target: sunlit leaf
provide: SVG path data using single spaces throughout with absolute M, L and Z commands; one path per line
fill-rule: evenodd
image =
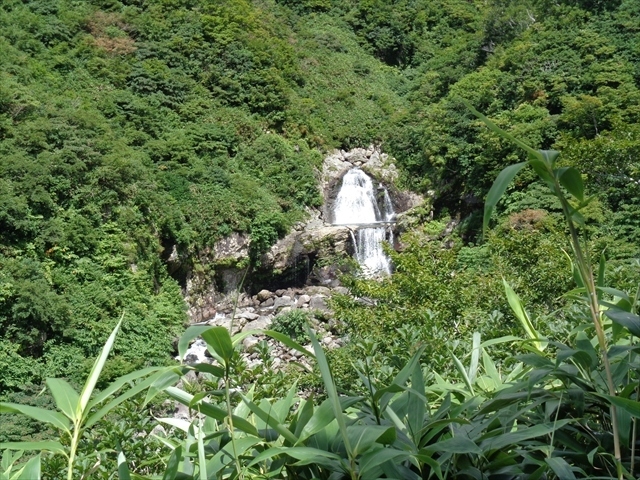
M 202 337 L 224 361 L 227 365 L 233 356 L 234 350 L 233 344 L 228 329 L 224 327 L 218 326 L 216 327 L 212 327 L 205 331 L 201 335 Z
M 53 396 L 59 410 L 63 412 L 67 417 L 73 421 L 77 418 L 77 410 L 79 398 L 78 394 L 69 383 L 62 379 L 49 378 L 46 379 L 46 383 Z

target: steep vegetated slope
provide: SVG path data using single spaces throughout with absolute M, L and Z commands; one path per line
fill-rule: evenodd
M 373 311 L 345 300 L 337 310 L 355 328 L 361 328 L 353 319 L 378 318 L 383 337 L 402 311 L 407 324 L 425 325 L 433 313 L 443 320 L 461 338 L 501 304 L 500 275 L 515 269 L 524 296 L 541 314 L 559 307 L 558 297 L 572 286 L 561 255 L 563 233 L 556 205 L 540 192 L 531 175 L 522 174 L 499 206 L 500 226 L 483 247 L 474 247 L 478 232 L 477 211 L 496 173 L 522 156 L 513 146 L 489 133 L 466 110 L 458 98 L 464 96 L 499 125 L 539 148 L 561 148 L 566 163 L 581 167 L 596 198 L 586 215 L 595 250 L 608 244 L 610 256 L 623 260 L 638 254 L 640 130 L 638 126 L 640 65 L 638 19 L 640 5 L 635 1 L 316 0 L 299 1 L 105 0 L 5 0 L 0 11 L 0 396 L 41 382 L 47 376 L 79 377 L 123 310 L 127 318 L 107 370 L 111 377 L 145 363 L 164 361 L 173 350 L 172 341 L 185 320 L 178 282 L 169 276 L 164 263 L 174 245 L 185 260 L 233 231 L 249 232 L 255 257 L 304 215 L 305 207 L 320 205 L 315 173 L 324 149 L 380 143 L 398 159 L 405 185 L 423 192 L 435 190 L 437 214 L 443 227 L 450 215 L 464 220 L 461 237 L 443 250 L 435 227 L 409 241 L 407 251 L 396 259 L 399 280 L 377 285 L 353 282 L 354 291 L 383 299 Z M 503 328 L 498 313 L 487 325 Z
M 233 231 L 249 232 L 256 256 L 303 216 L 304 207 L 320 205 L 315 172 L 322 158 L 319 148 L 366 144 L 383 139 L 383 123 L 398 109 L 399 97 L 388 85 L 396 74 L 365 53 L 346 24 L 335 18 L 300 19 L 274 4 L 244 1 L 214 2 L 97 2 L 44 0 L 2 2 L 0 9 L 1 44 L 0 75 L 0 229 L 3 238 L 0 253 L 0 389 L 3 394 L 52 376 L 80 375 L 123 310 L 128 318 L 111 365 L 113 375 L 145 363 L 164 361 L 173 349 L 171 342 L 185 321 L 179 286 L 167 273 L 163 262 L 175 244 L 179 255 L 186 259 Z

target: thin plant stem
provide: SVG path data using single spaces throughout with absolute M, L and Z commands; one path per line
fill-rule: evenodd
M 67 480 L 73 480 L 73 468 L 80 434 L 81 430 L 77 424 L 75 424 L 72 439 L 71 438 L 70 453 L 68 459 L 68 467 Z
M 588 297 L 591 317 L 596 333 L 600 349 L 600 354 L 605 370 L 607 387 L 611 396 L 616 396 L 616 391 L 609 360 L 607 355 L 608 351 L 607 341 L 604 332 L 601 321 L 596 287 L 591 266 L 586 256 L 583 251 L 575 225 L 571 217 L 571 209 L 569 203 L 561 193 L 560 186 L 557 179 L 554 181 L 557 194 L 562 206 L 564 215 L 567 221 L 570 232 L 571 243 L 580 273 L 584 282 Z M 616 411 L 616 407 L 610 402 L 610 412 L 614 445 L 614 455 L 616 460 L 618 473 L 618 478 L 622 480 L 622 463 L 619 430 Z

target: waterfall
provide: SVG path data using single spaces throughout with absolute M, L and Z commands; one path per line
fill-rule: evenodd
M 393 233 L 387 223 L 393 220 L 395 213 L 387 190 L 381 184 L 378 189 L 382 191 L 381 206 L 379 206 L 372 179 L 358 168 L 354 168 L 345 174 L 333 208 L 334 224 L 341 225 L 349 225 L 357 227 L 356 235 L 352 234 L 354 242 L 355 256 L 366 276 L 374 276 L 378 274 L 390 274 L 391 270 L 390 260 L 385 254 L 382 247 L 382 241 L 393 242 Z

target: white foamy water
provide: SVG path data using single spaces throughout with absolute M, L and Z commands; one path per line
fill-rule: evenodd
M 353 236 L 356 253 L 356 257 L 366 276 L 374 276 L 381 273 L 390 275 L 391 269 L 390 260 L 383 251 L 382 244 L 385 240 L 393 243 L 393 234 L 390 227 L 386 225 L 375 226 L 374 224 L 392 221 L 395 215 L 389 194 L 383 186 L 378 187 L 382 192 L 382 213 L 378 203 L 372 179 L 357 167 L 346 173 L 334 205 L 334 224 L 355 226 L 362 225 Z

